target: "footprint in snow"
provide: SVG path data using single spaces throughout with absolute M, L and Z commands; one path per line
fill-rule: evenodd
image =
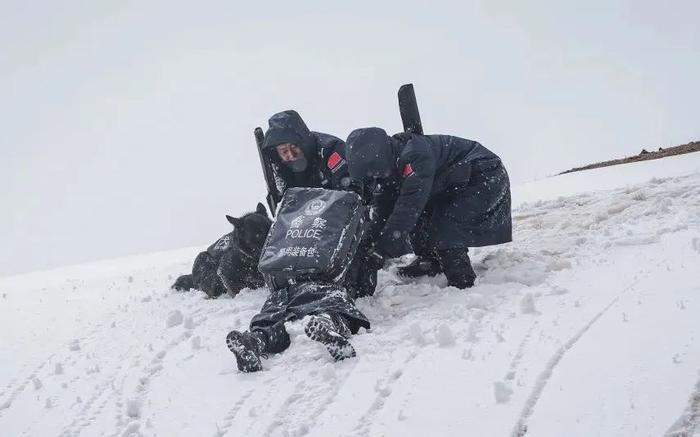
M 508 385 L 501 381 L 496 381 L 498 382 L 494 382 L 494 394 L 495 400 L 499 403 L 505 403 L 509 401 L 513 392 L 513 391 Z
M 182 324 L 184 320 L 184 317 L 181 311 L 177 310 L 175 310 L 170 313 L 166 321 L 166 328 L 169 328 Z

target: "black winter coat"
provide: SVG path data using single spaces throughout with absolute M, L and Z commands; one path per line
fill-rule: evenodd
M 337 137 L 323 133 L 310 131 L 298 113 L 292 110 L 288 110 L 273 115 L 269 120 L 269 128 L 265 134 L 263 149 L 272 163 L 276 178 L 278 192 L 281 196 L 288 187 L 300 187 L 323 188 L 335 190 L 357 190 L 351 183 L 346 155 L 345 143 Z M 352 296 L 372 294 L 376 285 L 376 270 L 368 271 L 365 258 L 367 248 L 362 246 L 358 251 L 344 283 Z M 281 162 L 275 148 L 278 144 L 291 143 L 300 147 L 309 161 L 307 169 L 301 173 L 295 173 Z
M 390 256 L 398 256 L 410 252 L 410 247 L 402 243 L 415 236 L 417 223 L 422 215 L 425 229 L 420 230 L 428 235 L 425 249 L 444 249 L 502 244 L 512 240 L 510 187 L 507 173 L 498 156 L 477 142 L 449 135 L 430 135 L 398 134 L 391 138 L 379 127 L 354 130 L 349 136 L 347 144 L 350 177 L 354 180 L 361 180 L 365 184 L 373 180 L 380 182 L 375 194 L 377 216 L 375 232 L 379 229 L 377 244 Z
M 279 195 L 283 194 L 284 190 L 289 187 L 311 187 L 331 189 L 347 189 L 350 181 L 347 163 L 345 156 L 345 143 L 337 137 L 323 133 L 310 131 L 298 113 L 292 110 L 288 110 L 273 115 L 269 120 L 269 128 L 265 134 L 263 149 L 273 164 L 273 168 L 277 177 Z M 286 143 L 293 143 L 302 149 L 308 162 L 307 170 L 300 173 L 295 173 L 281 162 L 274 147 Z

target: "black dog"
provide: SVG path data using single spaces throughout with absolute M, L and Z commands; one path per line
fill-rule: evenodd
M 171 287 L 176 290 L 181 290 L 197 289 L 205 292 L 209 297 L 214 298 L 219 296 L 226 292 L 233 297 L 244 288 L 257 288 L 264 285 L 263 277 L 258 271 L 257 266 L 260 254 L 272 222 L 262 204 L 258 203 L 256 211 L 237 218 L 226 215 L 227 220 L 235 227 L 232 232 L 223 236 L 203 252 L 196 257 L 191 275 L 181 275 Z

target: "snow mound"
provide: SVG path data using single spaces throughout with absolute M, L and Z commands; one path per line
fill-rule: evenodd
M 0 332 L 6 333 L 0 345 L 0 427 L 3 435 L 61 435 L 358 436 L 493 435 L 530 436 L 581 435 L 700 435 L 700 284 L 697 273 L 700 262 L 700 159 L 691 155 L 561 176 L 515 188 L 513 244 L 472 250 L 472 256 L 479 280 L 469 292 L 447 287 L 444 276 L 406 281 L 382 270 L 377 295 L 357 301 L 373 325 L 351 339 L 359 357 L 335 363 L 321 346 L 305 337 L 300 323 L 288 323 L 292 345 L 288 351 L 265 360 L 262 373 L 240 374 L 223 340 L 230 329 L 243 330 L 265 300 L 266 290 L 244 290 L 235 298 L 206 299 L 200 292 L 179 293 L 168 290 L 173 278 L 189 269 L 197 248 L 0 279 Z

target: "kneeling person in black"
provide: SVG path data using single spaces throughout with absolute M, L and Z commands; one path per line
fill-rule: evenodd
M 278 193 L 280 197 L 288 187 L 313 187 L 337 190 L 348 188 L 350 180 L 345 157 L 345 143 L 335 136 L 319 132 L 311 131 L 297 112 L 293 110 L 288 110 L 273 115 L 268 121 L 269 127 L 264 136 L 263 153 L 267 154 L 278 182 Z
M 381 128 L 365 128 L 352 131 L 346 143 L 350 177 L 364 185 L 373 197 L 376 212 L 372 230 L 375 252 L 381 257 L 392 258 L 413 252 L 419 256 L 415 262 L 401 271 L 408 276 L 444 272 L 450 285 L 460 288 L 472 287 L 476 277 L 468 255 L 468 248 L 506 243 L 512 241 L 511 201 L 508 175 L 499 157 L 477 142 L 457 137 L 444 135 L 419 135 L 402 133 L 390 137 Z
M 287 110 L 271 116 L 268 122 L 269 127 L 264 136 L 263 152 L 270 161 L 276 178 L 278 194 L 280 198 L 285 190 L 292 187 L 311 187 L 335 190 L 353 190 L 347 164 L 345 142 L 332 135 L 310 130 L 299 114 L 293 110 Z M 361 247 L 354 261 L 349 268 L 345 284 L 352 297 L 368 296 L 374 293 L 377 281 L 377 269 L 368 261 L 365 248 Z

